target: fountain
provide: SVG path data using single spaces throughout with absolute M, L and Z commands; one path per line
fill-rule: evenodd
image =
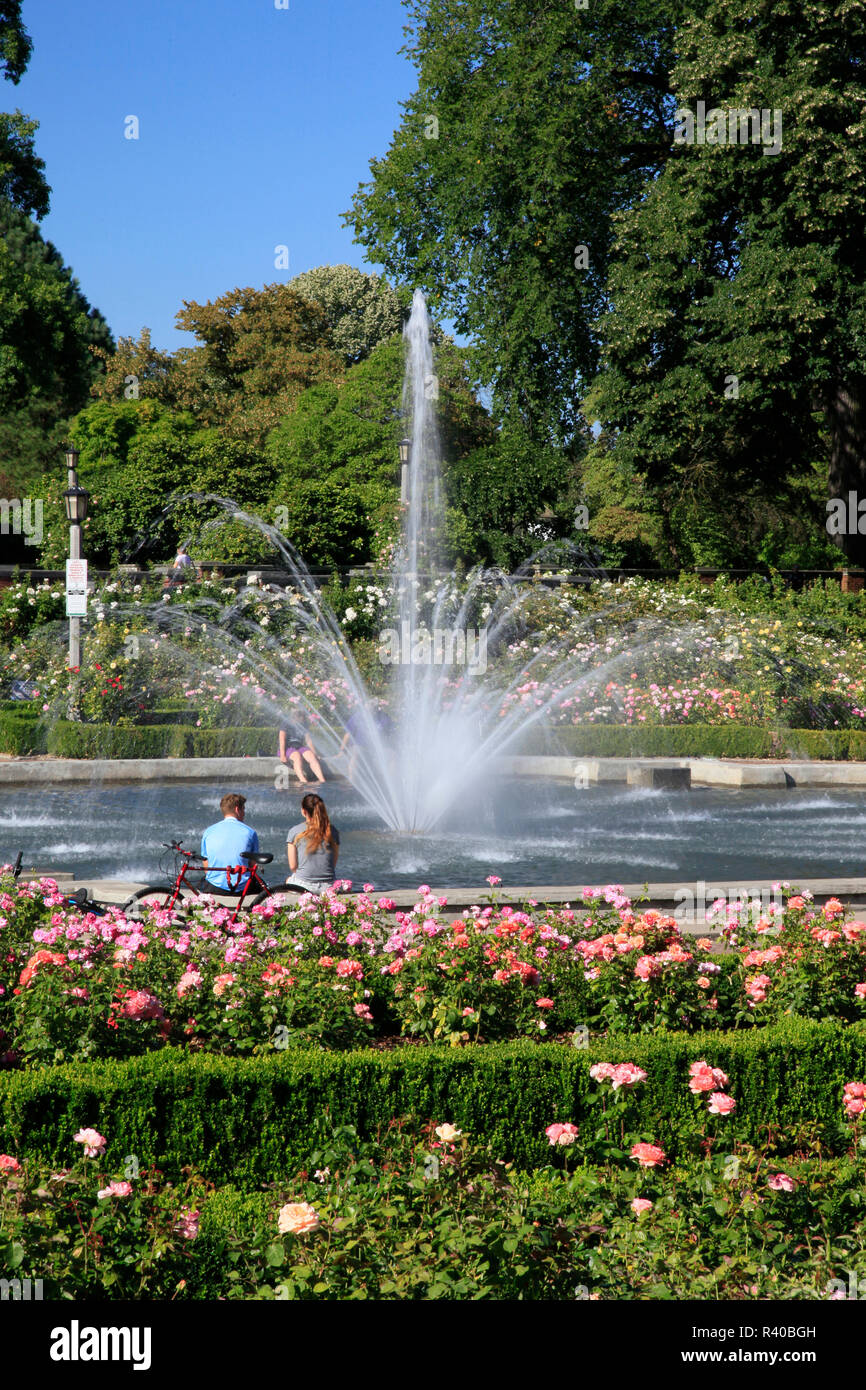
M 686 868 L 707 878 L 757 872 L 756 829 L 760 826 L 761 864 L 783 876 L 790 839 L 788 820 L 801 798 L 740 794 L 739 825 L 729 813 L 729 793 L 704 791 L 688 797 L 650 790 L 542 784 L 496 779 L 504 755 L 521 751 L 530 732 L 584 714 L 623 723 L 623 687 L 699 673 L 708 657 L 718 666 L 725 629 L 713 620 L 673 624 L 633 609 L 626 586 L 579 610 L 568 586 L 547 589 L 529 564 L 513 574 L 476 570 L 459 584 L 447 554 L 429 319 L 423 295 L 416 290 L 407 326 L 403 412 L 410 437 L 408 500 L 391 576 L 392 606 L 382 608 L 379 681 L 364 678 L 346 637 L 296 549 L 279 531 L 225 498 L 194 496 L 214 505 L 222 521 L 239 521 L 267 537 L 292 577 L 289 588 L 270 586 L 182 602 L 125 602 L 122 591 L 93 616 L 116 636 L 117 663 L 129 685 L 140 680 L 142 708 L 182 689 L 191 702 L 242 708 L 237 724 L 263 721 L 262 751 L 276 750 L 276 729 L 289 723 L 312 732 L 320 755 L 352 784 L 328 785 L 341 825 L 366 838 L 354 856 L 369 877 L 393 884 L 417 884 L 419 876 L 467 885 L 506 862 L 524 883 L 674 878 Z M 129 792 L 97 785 L 90 793 L 97 846 L 73 828 L 91 820 L 81 809 L 84 791 L 33 793 L 11 813 L 25 846 L 42 843 L 58 862 L 104 876 L 149 877 L 154 845 L 169 831 L 194 836 L 213 814 L 214 791 L 166 785 Z M 815 841 L 806 858 L 816 872 L 850 871 L 860 830 L 846 794 L 815 799 L 806 793 L 803 828 Z M 266 839 L 285 829 L 285 783 L 257 796 L 256 825 Z M 139 839 L 114 843 L 115 827 L 133 816 Z M 539 566 L 561 566 L 561 557 L 540 553 Z M 355 738 L 354 752 L 341 754 L 348 725 Z M 43 637 L 62 651 L 63 627 Z M 59 687 L 51 717 L 62 711 L 64 697 Z

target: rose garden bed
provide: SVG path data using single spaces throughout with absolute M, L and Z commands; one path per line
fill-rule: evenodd
M 43 1278 L 47 1297 L 438 1298 L 827 1298 L 866 1271 L 861 1213 L 866 1199 L 859 1120 L 866 1104 L 866 1027 L 860 1021 L 866 989 L 866 928 L 833 899 L 821 909 L 789 888 L 779 909 L 759 917 L 749 906 L 718 904 L 723 944 L 682 938 L 675 920 L 630 903 L 617 888 L 585 891 L 583 902 L 555 911 L 486 904 L 453 923 L 442 921 L 443 901 L 421 888 L 414 910 L 391 917 L 389 906 L 362 893 L 354 904 L 333 895 L 268 905 L 232 930 L 225 907 L 208 904 L 181 921 L 156 911 L 140 922 L 83 915 L 65 905 L 52 881 L 20 885 L 0 883 L 0 1014 L 4 1067 L 0 1074 L 0 1269 L 5 1278 Z M 91 1130 L 93 1155 L 74 1159 Z M 421 1045 L 385 1049 L 400 1037 Z

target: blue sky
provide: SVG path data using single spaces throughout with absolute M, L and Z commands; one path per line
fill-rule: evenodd
M 369 178 L 369 158 L 385 154 L 416 79 L 413 66 L 400 54 L 407 15 L 400 0 L 289 0 L 289 9 L 277 9 L 273 0 L 24 0 L 23 15 L 35 47 L 31 63 L 19 86 L 3 83 L 2 110 L 20 109 L 41 123 L 35 142 L 52 189 L 51 212 L 39 225 L 73 270 L 90 302 L 102 311 L 116 336 L 135 336 L 147 324 L 157 347 L 174 349 L 193 340 L 173 326 L 182 299 L 209 300 L 237 286 L 263 286 L 319 265 L 345 262 L 371 270 L 341 219 L 359 182 Z M 274 268 L 275 248 L 288 246 L 289 270 Z M 139 118 L 139 139 L 123 135 L 128 115 Z

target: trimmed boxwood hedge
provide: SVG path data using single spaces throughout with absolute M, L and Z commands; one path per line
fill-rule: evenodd
M 215 1183 L 251 1187 L 281 1179 L 301 1166 L 318 1140 L 337 1124 L 351 1124 L 368 1137 L 399 1115 L 456 1123 L 477 1138 L 491 1141 L 497 1155 L 530 1169 L 548 1161 L 545 1127 L 555 1120 L 583 1122 L 593 1060 L 632 1060 L 647 1069 L 650 1081 L 633 1092 L 634 1127 L 646 1131 L 671 1154 L 694 1150 L 708 1123 L 705 1103 L 692 1097 L 687 1086 L 689 1062 L 702 1057 L 727 1071 L 738 1107 L 733 1117 L 714 1122 L 744 1139 L 764 1142 L 770 1128 L 783 1148 L 806 1121 L 838 1126 L 842 1116 L 841 1099 L 844 1082 L 866 1079 L 866 1025 L 841 1025 L 792 1019 L 772 1028 L 733 1033 L 636 1035 L 596 1044 L 588 1051 L 555 1044 L 514 1043 L 461 1048 L 410 1046 L 389 1052 L 326 1053 L 312 1050 L 279 1052 L 243 1061 L 171 1049 L 122 1062 L 99 1062 L 0 1074 L 0 1149 L 35 1155 L 60 1166 L 69 1160 L 74 1134 L 80 1127 L 95 1126 L 109 1139 L 108 1164 L 120 1167 L 129 1153 L 173 1176 L 190 1164 Z
M 866 760 L 866 730 L 815 730 L 783 729 L 775 731 L 755 726 L 689 724 L 672 726 L 624 725 L 558 726 L 551 731 L 535 730 L 524 750 L 535 753 L 552 752 L 557 747 L 571 755 L 585 757 L 697 757 L 759 759 L 807 759 Z
M 28 709 L 27 713 L 4 709 L 0 713 L 0 752 L 18 756 L 46 752 L 47 723 Z
M 716 758 L 866 760 L 866 730 L 770 730 L 748 726 L 628 726 L 596 725 L 556 728 L 552 740 L 536 730 L 525 745 L 524 752 L 544 753 L 558 750 L 577 757 L 711 757 Z M 269 755 L 276 747 L 276 730 L 268 727 L 227 727 L 204 730 L 175 721 L 181 712 L 165 710 L 154 715 L 158 724 L 134 726 L 94 725 L 69 721 L 47 722 L 30 711 L 0 709 L 0 752 L 21 756 L 41 752 L 64 758 L 204 757 Z
M 266 730 L 251 728 L 227 728 L 204 730 L 188 726 L 174 725 L 122 727 L 59 721 L 48 729 L 45 751 L 54 756 L 65 758 L 141 758 L 227 757 L 276 753 L 276 736 Z

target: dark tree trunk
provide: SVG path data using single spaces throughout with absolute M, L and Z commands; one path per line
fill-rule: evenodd
M 828 500 L 841 499 L 845 506 L 845 514 L 848 520 L 843 533 L 830 536 L 853 566 L 866 569 L 866 504 L 860 514 L 858 509 L 860 502 L 866 503 L 866 377 L 854 375 L 838 385 L 828 401 L 827 412 L 831 433 L 831 450 L 828 474 Z

